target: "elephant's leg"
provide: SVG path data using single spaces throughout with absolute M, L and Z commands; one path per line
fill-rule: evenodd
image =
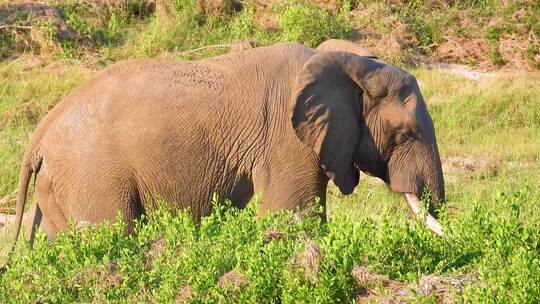
M 292 174 L 271 180 L 267 184 L 256 183 L 255 193 L 262 194 L 262 201 L 259 207 L 259 214 L 264 215 L 271 212 L 275 212 L 281 209 L 285 209 L 294 210 L 298 216 L 302 217 L 309 216 L 319 216 L 326 221 L 326 188 L 328 179 L 323 175 L 316 171 L 314 172 L 302 172 L 298 174 Z M 317 209 L 322 207 L 322 211 Z
M 54 242 L 56 238 L 58 230 L 54 224 L 47 217 L 43 217 L 41 222 L 40 229 L 43 232 L 47 235 L 49 241 Z
M 254 187 L 253 182 L 248 176 L 242 176 L 238 178 L 235 183 L 235 186 L 229 197 L 229 198 L 237 208 L 245 208 L 254 194 Z
M 105 178 L 96 177 L 95 180 L 99 180 L 99 183 L 85 184 L 85 187 L 73 197 L 67 199 L 70 204 L 68 217 L 73 220 L 78 228 L 82 228 L 106 221 L 114 222 L 120 214 L 126 224 L 126 232 L 133 232 L 134 228 L 134 220 L 138 218 L 145 212 L 137 185 L 127 174 L 119 174 Z
M 42 219 L 42 214 L 41 210 L 38 206 L 37 202 L 33 205 L 32 209 L 31 213 L 30 213 L 32 217 L 29 222 L 28 229 L 29 242 L 31 249 L 33 246 L 36 231 L 39 227 L 41 225 Z
M 130 233 L 134 232 L 134 220 L 138 219 L 145 213 L 145 209 L 143 205 L 143 200 L 135 184 L 128 184 L 122 194 L 121 194 L 119 202 L 124 208 L 122 212 L 127 225 L 126 232 Z
M 30 243 L 32 246 L 35 236 L 35 232 L 38 227 L 45 233 L 50 241 L 54 241 L 56 237 L 58 230 L 64 230 L 68 227 L 66 218 L 63 212 L 56 202 L 55 196 L 52 190 L 52 185 L 48 177 L 43 174 L 39 173 L 36 179 L 35 189 L 37 201 L 35 205 L 34 216 L 31 227 L 30 236 Z
M 40 207 L 38 203 L 35 203 L 32 209 L 33 209 L 31 213 L 33 216 L 28 227 L 28 231 L 30 247 L 34 247 L 33 246 L 35 239 L 35 235 L 38 228 L 46 234 L 50 242 L 54 242 L 57 233 L 57 229 L 53 224 L 48 218 L 44 217 Z

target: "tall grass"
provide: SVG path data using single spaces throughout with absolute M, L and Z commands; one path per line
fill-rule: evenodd
M 20 160 L 32 131 L 44 114 L 60 101 L 73 88 L 89 77 L 91 71 L 79 64 L 54 64 L 39 68 L 31 68 L 31 58 L 22 58 L 12 62 L 0 63 L 0 197 L 4 197 L 14 191 L 17 183 Z
M 537 101 L 537 97 L 540 91 L 536 83 L 540 82 L 540 76 L 536 73 L 512 73 L 493 75 L 479 83 L 461 76 L 452 76 L 447 73 L 419 69 L 414 71 L 420 82 L 423 94 L 426 99 L 437 130 L 438 138 L 443 154 L 450 155 L 474 155 L 478 157 L 508 160 L 533 161 L 540 159 L 540 108 Z

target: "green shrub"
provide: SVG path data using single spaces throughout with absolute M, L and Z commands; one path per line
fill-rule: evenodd
M 242 11 L 231 16 L 207 15 L 200 15 L 193 3 L 180 3 L 177 8 L 172 19 L 164 21 L 153 17 L 141 33 L 136 33 L 127 39 L 128 41 L 116 57 L 125 58 L 144 56 L 156 56 L 170 52 L 179 54 L 182 59 L 198 59 L 225 53 L 229 50 L 228 45 L 237 41 L 252 40 L 257 44 L 264 45 L 277 41 L 275 34 L 262 31 L 254 20 L 254 9 L 246 6 Z M 190 50 L 204 48 L 199 52 L 189 53 Z
M 334 16 L 327 11 L 313 4 L 293 4 L 286 7 L 282 12 L 278 12 L 278 19 L 280 27 L 283 32 L 283 40 L 288 41 L 300 41 L 311 47 L 316 47 L 317 45 L 330 38 L 346 39 L 351 34 L 352 30 L 347 10 L 343 11 Z
M 435 47 L 438 43 L 440 39 L 440 31 L 437 27 L 437 23 L 435 22 L 428 23 L 424 17 L 411 16 L 407 18 L 407 22 L 411 27 L 418 41 L 420 47 L 422 47 L 425 51 L 429 51 Z
M 55 243 L 50 245 L 41 233 L 33 250 L 20 245 L 6 273 L 0 276 L 0 299 L 3 303 L 18 302 L 150 302 L 172 302 L 178 297 L 188 297 L 191 302 L 240 302 L 327 303 L 353 301 L 357 287 L 351 273 L 353 267 L 363 265 L 399 280 L 414 282 L 423 274 L 467 273 L 476 268 L 470 275 L 477 278 L 464 290 L 463 299 L 474 302 L 536 303 L 540 298 L 540 227 L 526 221 L 523 215 L 523 208 L 530 198 L 531 188 L 525 187 L 512 193 L 498 192 L 491 198 L 498 206 L 496 210 L 489 209 L 484 202 L 487 198 L 469 198 L 468 208 L 450 220 L 443 214 L 446 237 L 435 237 L 420 223 L 408 224 L 385 212 L 378 221 L 369 215 L 354 216 L 345 208 L 334 208 L 331 220 L 325 224 L 314 218 L 298 220 L 289 212 L 284 211 L 262 218 L 256 217 L 256 202 L 241 211 L 214 199 L 214 211 L 197 225 L 187 212 L 178 212 L 175 216 L 169 208 L 162 207 L 149 213 L 145 219 L 137 223 L 135 235 L 126 235 L 120 217 L 115 224 L 104 224 L 85 230 L 72 229 L 60 235 Z M 317 263 L 315 269 L 301 262 L 307 246 L 316 253 Z M 236 279 L 224 284 L 223 274 L 232 274 Z

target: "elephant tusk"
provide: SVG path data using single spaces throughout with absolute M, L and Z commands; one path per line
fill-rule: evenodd
M 408 205 L 412 211 L 414 213 L 418 216 L 422 216 L 422 212 L 420 206 L 420 201 L 416 195 L 409 193 L 405 193 L 404 196 L 406 201 Z M 440 236 L 444 234 L 442 230 L 442 226 L 440 224 L 432 215 L 428 213 L 425 217 L 425 220 L 428 227 L 431 231 Z

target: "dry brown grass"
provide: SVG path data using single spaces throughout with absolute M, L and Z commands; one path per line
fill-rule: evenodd
M 280 240 L 284 237 L 283 233 L 275 229 L 271 228 L 268 228 L 264 233 L 263 238 L 263 243 L 266 244 L 271 243 L 269 242 Z
M 159 237 L 157 240 L 152 243 L 150 247 L 145 253 L 146 262 L 148 266 L 151 266 L 157 257 L 163 253 L 165 251 L 166 247 L 165 241 L 163 237 Z
M 119 266 L 115 263 L 112 262 L 104 266 L 102 265 L 85 268 L 86 269 L 73 277 L 74 285 L 81 286 L 87 286 L 94 285 L 98 286 L 104 290 L 106 289 L 118 287 L 122 284 L 123 280 L 122 276 L 119 274 L 118 267 Z M 98 297 L 101 295 L 97 292 L 96 295 Z
M 356 298 L 356 303 L 414 303 L 415 295 L 430 296 L 436 299 L 436 303 L 445 304 L 455 303 L 459 295 L 463 293 L 466 286 L 475 282 L 477 278 L 471 274 L 464 274 L 443 276 L 434 274 L 421 277 L 416 284 L 407 284 L 370 271 L 364 266 L 354 267 L 351 273 L 357 285 Z
M 41 53 L 45 55 L 58 52 L 59 48 L 58 44 L 53 40 L 58 39 L 70 39 L 75 37 L 75 34 L 62 17 L 60 13 L 57 9 L 46 3 L 11 1 L 0 5 L 0 34 L 8 34 L 15 38 L 13 53 L 23 53 L 30 48 L 38 48 Z
M 254 48 L 258 46 L 258 44 L 256 41 L 248 39 L 249 40 L 242 40 L 232 43 L 229 47 L 229 52 L 238 52 L 248 50 Z
M 235 290 L 239 290 L 247 286 L 248 282 L 247 278 L 243 275 L 233 270 L 231 270 L 220 277 L 218 282 L 218 286 L 235 291 Z
M 181 288 L 180 288 L 176 296 L 175 303 L 179 304 L 188 302 L 193 296 L 193 291 L 191 287 L 189 286 L 185 286 Z
M 363 266 L 353 268 L 351 273 L 356 283 L 358 288 L 356 292 L 356 303 L 373 303 L 373 301 L 377 303 L 403 303 L 410 294 L 410 290 L 403 284 L 397 281 L 391 280 L 385 276 L 371 272 Z
M 533 70 L 540 68 L 540 44 L 536 29 L 532 28 L 530 19 L 534 19 L 535 11 L 531 9 L 532 4 L 516 10 L 509 15 L 504 15 L 504 9 L 511 7 L 512 3 L 500 2 L 502 9 L 491 16 L 476 9 L 457 9 L 453 1 L 427 1 L 422 9 L 418 9 L 414 17 L 428 25 L 436 28 L 433 35 L 437 36 L 432 44 L 428 45 L 421 41 L 415 22 L 407 19 L 411 11 L 406 2 L 398 0 L 389 2 L 379 1 L 358 3 L 349 14 L 356 31 L 350 39 L 367 47 L 384 60 L 400 64 L 422 64 L 428 62 L 461 63 L 472 65 L 483 70 L 497 69 L 502 66 L 511 69 Z M 29 50 L 45 56 L 61 52 L 59 41 L 67 40 L 76 42 L 79 53 L 98 53 L 100 47 L 90 38 L 70 28 L 56 9 L 51 5 L 52 1 L 39 2 L 10 0 L 0 6 L 0 32 L 10 32 L 15 39 L 14 46 L 9 52 L 9 56 L 17 56 Z M 224 20 L 232 20 L 237 12 L 248 7 L 254 14 L 253 20 L 264 32 L 277 32 L 281 30 L 277 21 L 279 12 L 286 5 L 281 0 L 253 0 L 249 1 L 231 0 L 196 0 L 197 11 L 200 16 L 218 17 Z M 90 8 L 94 13 L 84 17 L 86 22 L 96 28 L 102 27 L 108 10 L 119 10 L 131 14 L 138 14 L 140 21 L 155 11 L 160 21 L 172 20 L 175 15 L 174 7 L 170 1 L 152 0 L 142 1 L 137 13 L 129 6 L 134 4 L 128 0 L 84 0 L 80 3 Z M 343 8 L 343 0 L 328 0 L 306 1 L 300 0 L 295 2 L 315 4 L 335 15 Z M 32 22 L 7 20 L 16 12 L 31 16 Z M 488 39 L 488 31 L 496 27 L 501 27 L 500 37 Z
M 292 268 L 293 272 L 298 271 L 298 270 L 303 271 L 304 279 L 314 284 L 318 283 L 319 278 L 320 266 L 323 256 L 321 248 L 312 240 L 307 239 L 305 243 L 303 250 L 293 256 L 292 264 Z
M 479 65 L 479 67 L 486 68 L 491 66 L 489 59 L 490 43 L 485 39 L 478 38 L 476 39 L 469 39 L 453 37 L 446 37 L 444 41 L 439 44 L 432 58 L 436 61 L 450 63 L 474 63 Z
M 392 14 L 386 6 L 381 4 L 374 4 L 372 5 L 360 6 L 351 13 L 353 25 L 355 26 L 355 34 L 351 39 L 358 42 L 367 48 L 372 50 L 379 58 L 389 61 L 413 62 L 415 57 L 410 50 L 411 47 L 418 44 L 408 25 Z
M 423 295 L 435 295 L 438 304 L 448 304 L 455 303 L 455 300 L 459 294 L 463 293 L 465 287 L 470 284 L 474 283 L 476 281 L 476 277 L 471 274 L 462 274 L 464 275 L 445 276 L 433 275 L 423 276 L 418 283 L 418 291 Z
M 457 63 L 469 64 L 483 70 L 494 70 L 502 66 L 509 69 L 532 70 L 540 68 L 540 45 L 538 36 L 529 23 L 534 14 L 533 10 L 517 9 L 511 16 L 507 16 L 501 11 L 489 17 L 473 9 L 451 9 L 451 2 L 439 1 L 426 3 L 423 14 L 419 13 L 415 15 L 416 21 L 406 19 L 404 12 L 406 5 L 401 1 L 393 1 L 389 3 L 375 2 L 361 4 L 350 14 L 357 34 L 352 38 L 371 49 L 380 57 L 387 61 L 410 64 L 420 64 L 430 62 Z M 417 37 L 418 33 L 413 30 L 415 22 L 423 22 L 423 26 L 431 27 L 433 32 L 429 33 L 430 29 L 423 29 L 421 35 L 433 35 L 434 42 L 430 45 L 423 45 Z M 404 9 L 397 9 L 402 5 Z
M 227 17 L 230 16 L 236 12 L 241 10 L 243 6 L 243 1 L 237 0 L 197 0 L 197 9 L 199 14 L 206 15 Z

